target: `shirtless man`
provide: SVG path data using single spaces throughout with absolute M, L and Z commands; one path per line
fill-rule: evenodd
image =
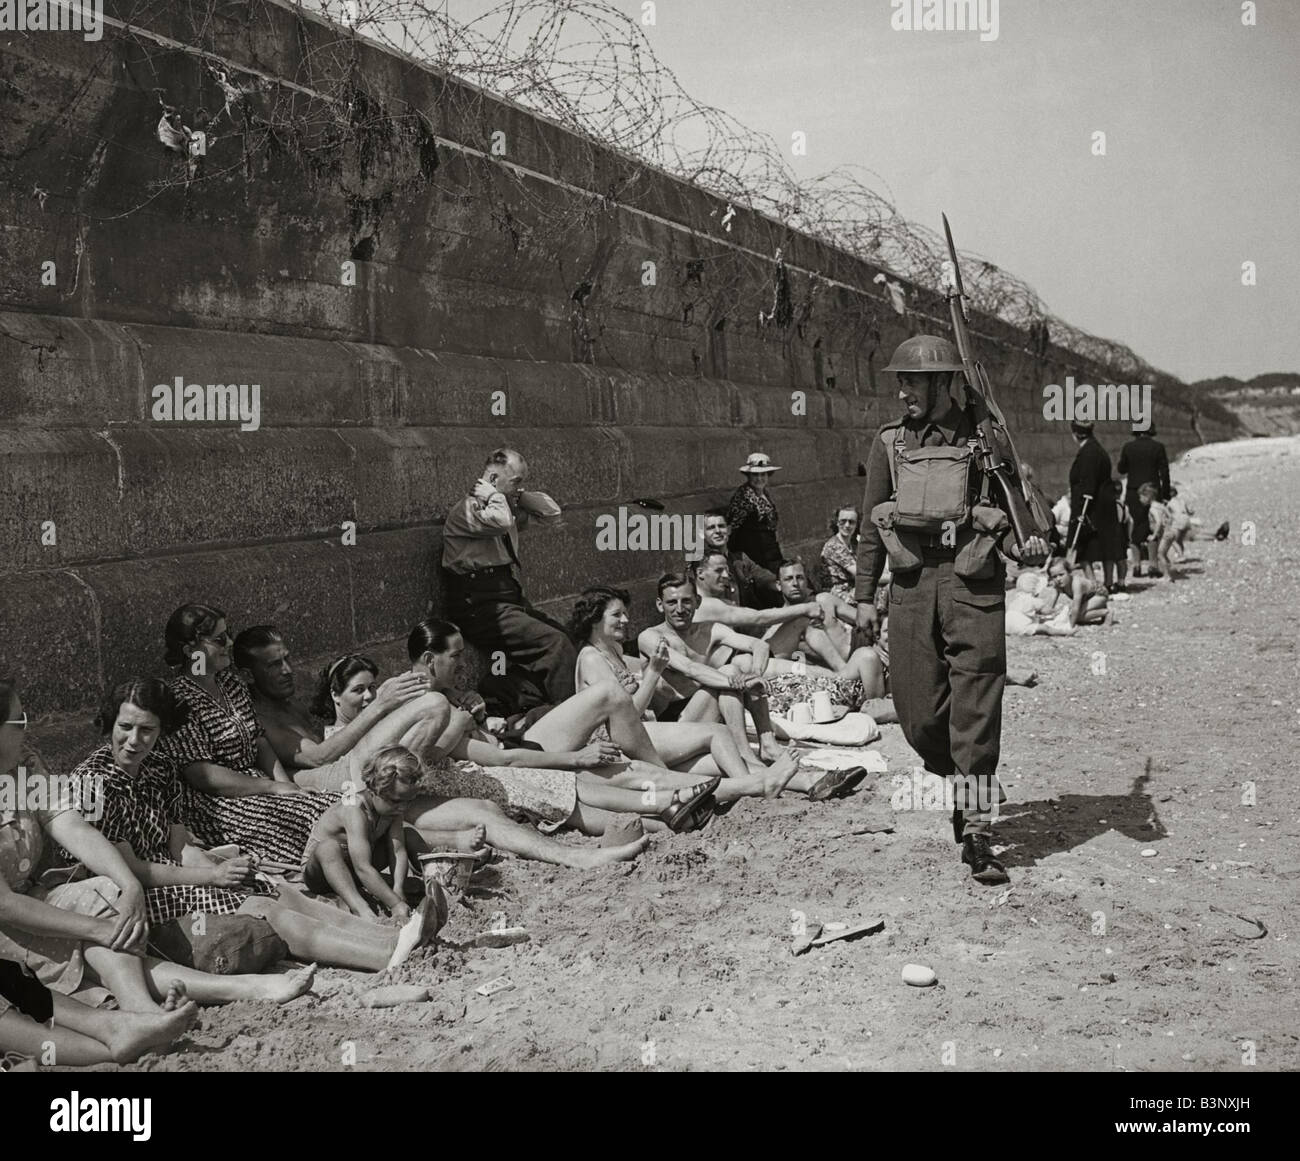
M 668 647 L 668 662 L 661 679 L 677 699 L 672 708 L 675 721 L 716 721 L 720 715 L 744 753 L 750 751 L 744 722 L 747 707 L 759 733 L 759 755 L 765 761 L 775 763 L 786 753 L 776 741 L 761 677 L 771 656 L 766 642 L 745 635 L 722 623 L 698 619 L 696 587 L 688 576 L 668 573 L 659 579 L 657 606 L 665 621 L 642 631 L 637 640 L 642 656 L 654 656 L 661 641 Z M 817 778 L 801 770 L 788 781 L 787 787 L 817 800 L 842 796 L 859 783 L 863 775 L 838 769 Z M 721 653 L 730 653 L 731 660 L 723 665 L 715 663 Z
M 783 598 L 790 608 L 802 608 L 810 601 L 818 605 L 822 614 L 821 622 L 808 622 L 798 644 L 798 651 L 787 655 L 801 660 L 800 654 L 813 657 L 822 662 L 834 674 L 857 679 L 862 683 L 864 698 L 862 709 L 879 723 L 897 720 L 892 701 L 888 696 L 885 663 L 875 646 L 861 646 L 855 650 L 851 648 L 851 633 L 842 634 L 837 642 L 830 629 L 841 624 L 851 627 L 856 625 L 856 606 L 829 592 L 813 594 L 803 561 L 786 559 L 780 563 L 778 579 Z M 805 672 L 819 672 L 817 666 L 805 666 Z
M 706 549 L 702 557 L 692 568 L 698 594 L 697 619 L 720 624 L 744 634 L 759 633 L 768 646 L 773 660 L 767 671 L 773 673 L 795 672 L 795 666 L 786 660 L 795 654 L 809 626 L 820 625 L 823 615 L 822 607 L 815 600 L 787 603 L 777 608 L 754 609 L 741 606 L 737 601 L 735 585 L 725 554 L 717 549 Z M 835 672 L 809 665 L 805 671 L 821 676 L 833 677 Z
M 363 786 L 362 768 L 367 757 L 388 745 L 404 745 L 431 765 L 444 755 L 439 741 L 453 723 L 453 716 L 470 717 L 431 689 L 428 675 L 412 670 L 383 682 L 374 701 L 343 729 L 324 740 L 317 722 L 294 701 L 295 679 L 284 637 L 272 626 L 258 626 L 242 631 L 234 643 L 234 660 L 251 684 L 251 693 L 257 717 L 278 757 L 299 784 L 334 790 Z M 507 817 L 495 802 L 473 798 L 433 799 L 417 799 L 407 820 L 434 847 L 474 849 L 483 842 L 523 858 L 573 867 L 587 868 L 636 858 L 649 842 L 646 838 L 603 848 L 584 848 L 561 843 Z M 391 704 L 370 716 L 386 689 Z
M 359 788 L 361 767 L 366 757 L 387 745 L 403 744 L 427 761 L 433 761 L 437 740 L 449 723 L 451 706 L 443 696 L 430 692 L 427 680 L 407 671 L 382 682 L 372 703 L 344 728 L 324 740 L 319 723 L 295 700 L 296 680 L 287 645 L 275 626 L 263 625 L 242 630 L 233 646 L 234 662 L 247 679 L 256 714 L 275 753 L 298 786 L 339 791 L 348 781 Z

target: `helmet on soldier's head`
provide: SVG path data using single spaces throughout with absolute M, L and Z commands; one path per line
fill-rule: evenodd
M 890 363 L 884 370 L 888 372 L 946 372 L 963 370 L 963 365 L 953 344 L 941 337 L 930 335 L 918 335 L 907 339 L 897 347 Z

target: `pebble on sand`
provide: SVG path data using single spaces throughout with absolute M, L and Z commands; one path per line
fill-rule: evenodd
M 937 981 L 937 975 L 931 968 L 916 964 L 906 964 L 902 970 L 902 979 L 906 984 L 916 987 L 928 987 L 934 985 Z
M 1145 848 L 1140 853 L 1142 857 L 1146 858 L 1155 857 L 1158 853 L 1156 849 L 1152 848 Z

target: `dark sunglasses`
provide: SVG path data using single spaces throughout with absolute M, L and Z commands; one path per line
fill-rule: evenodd
M 228 630 L 219 635 L 213 635 L 199 634 L 200 638 L 211 642 L 218 645 L 227 645 L 231 643 L 233 639 Z

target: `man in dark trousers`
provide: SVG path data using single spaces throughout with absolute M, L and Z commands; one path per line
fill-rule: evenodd
M 1086 575 L 1095 581 L 1092 563 L 1102 562 L 1104 585 L 1112 587 L 1117 537 L 1117 499 L 1109 456 L 1094 436 L 1094 424 L 1086 421 L 1072 421 L 1070 430 L 1079 448 L 1069 472 L 1071 515 L 1066 541 L 1068 557 L 1083 564 Z
M 936 336 L 920 335 L 902 342 L 886 370 L 897 373 L 905 416 L 883 426 L 873 438 L 867 458 L 862 530 L 857 554 L 856 623 L 869 645 L 876 640 L 879 616 L 874 601 L 887 553 L 893 570 L 889 593 L 890 687 L 904 736 L 931 773 L 954 779 L 953 833 L 973 878 L 983 884 L 1005 883 L 1008 874 L 991 849 L 990 828 L 1004 794 L 997 778 L 1003 689 L 1006 675 L 1005 628 L 1005 567 L 997 551 L 1015 557 L 1016 541 L 979 468 L 969 463 L 963 481 L 959 459 L 977 435 L 975 421 L 962 396 L 953 394 L 954 374 L 963 368 L 953 344 Z M 978 506 L 963 522 L 943 521 L 932 531 L 917 531 L 897 523 L 905 497 L 895 480 L 914 455 L 913 468 L 927 474 L 916 495 L 935 492 L 947 458 L 949 489 L 965 490 L 968 510 Z M 1047 543 L 1037 534 L 1025 540 L 1025 557 L 1042 559 Z
M 532 606 L 524 596 L 516 571 L 519 566 L 518 535 L 529 519 L 554 520 L 562 514 L 559 505 L 544 493 L 523 491 L 529 467 L 519 452 L 505 447 L 492 452 L 471 494 L 450 509 L 443 528 L 442 576 L 446 598 L 446 614 L 472 643 L 490 652 L 502 650 L 510 664 L 527 670 L 545 690 L 548 702 L 556 705 L 574 693 L 576 650 L 563 627 Z
M 1132 542 L 1137 548 L 1139 559 L 1134 575 L 1143 576 L 1143 563 L 1151 570 L 1147 541 L 1150 535 L 1149 507 L 1140 502 L 1138 493 L 1143 484 L 1152 483 L 1158 490 L 1157 500 L 1164 502 L 1170 498 L 1170 475 L 1166 447 L 1156 439 L 1154 425 L 1143 429 L 1134 423 L 1132 440 L 1122 448 L 1117 467 L 1118 474 L 1125 479 L 1125 495 L 1127 508 L 1132 518 Z

